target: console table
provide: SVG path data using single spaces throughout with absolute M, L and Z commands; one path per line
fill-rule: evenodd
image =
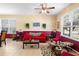
M 24 44 L 27 44 L 25 45 L 30 44 L 37 44 L 39 49 L 39 41 L 37 42 L 38 41 L 34 42 L 28 42 L 24 41 L 23 44 L 23 50 L 24 48 Z

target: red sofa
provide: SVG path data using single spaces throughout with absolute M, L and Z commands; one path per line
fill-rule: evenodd
M 61 33 L 60 32 L 56 32 L 56 36 L 53 40 L 57 42 L 58 41 L 60 41 L 60 37 Z
M 34 39 L 35 40 L 39 40 L 41 42 L 46 42 L 46 33 L 44 32 L 40 32 L 40 35 L 36 36 L 31 35 L 30 32 L 23 32 L 23 40 L 25 41 L 26 40 L 30 40 Z M 31 33 L 39 33 L 37 32 L 31 31 Z
M 31 37 L 28 32 L 23 32 L 23 41 L 31 39 Z
M 61 39 L 60 37 L 61 41 L 65 42 L 64 41 L 73 43 L 73 44 L 72 48 L 78 51 L 79 53 L 79 42 L 69 38 L 62 36 L 61 35 Z
M 74 55 L 68 52 L 63 52 L 62 51 L 61 56 L 74 56 Z
M 23 31 L 23 36 L 22 34 L 24 42 L 26 40 L 32 40 L 30 39 L 39 40 L 41 42 L 46 42 L 48 40 L 46 36 L 48 35 L 52 35 L 50 34 L 54 32 L 51 31 Z M 61 32 L 57 32 L 58 34 L 55 39 L 59 39 L 60 33 Z M 42 33 L 39 35 L 33 35 L 30 33 L 38 34 L 36 33 Z M 18 35 L 19 31 L 18 33 L 18 30 L 16 35 Z

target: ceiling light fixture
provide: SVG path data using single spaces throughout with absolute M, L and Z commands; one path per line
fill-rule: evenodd
M 50 13 L 49 10 L 51 9 L 55 9 L 55 7 L 49 7 L 48 8 L 47 3 L 42 3 L 44 4 L 40 4 L 41 8 L 35 8 L 35 10 L 39 10 L 39 13 Z

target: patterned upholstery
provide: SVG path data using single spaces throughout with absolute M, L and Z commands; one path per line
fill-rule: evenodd
M 48 45 L 50 46 L 47 46 L 41 47 L 41 54 L 44 56 L 54 56 L 54 51 L 52 50 L 52 46 Z
M 58 41 L 60 41 L 60 35 L 61 33 L 60 32 L 56 32 L 56 36 L 53 40 L 57 42 Z
M 64 51 L 64 52 L 61 53 L 61 56 L 74 56 L 74 55 Z

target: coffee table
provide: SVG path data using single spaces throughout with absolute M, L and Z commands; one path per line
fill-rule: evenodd
M 39 41 L 31 42 L 24 41 L 23 44 L 23 50 L 24 48 L 24 44 L 27 44 L 25 45 L 30 44 L 37 44 L 39 49 Z

